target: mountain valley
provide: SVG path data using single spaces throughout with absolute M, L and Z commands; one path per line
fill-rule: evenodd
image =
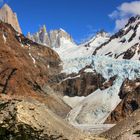
M 27 38 L 23 34 L 16 17 L 12 19 L 14 11 L 10 10 L 10 16 L 5 16 L 6 11 L 11 9 L 6 3 L 0 11 L 0 82 L 0 139 L 5 140 L 89 140 L 122 140 L 126 139 L 139 140 L 140 122 L 140 49 L 140 16 L 131 17 L 125 27 L 113 35 L 110 34 L 103 31 L 99 32 L 89 40 L 84 43 L 78 45 L 69 33 L 62 29 L 47 31 L 45 24 L 36 34 L 28 33 Z

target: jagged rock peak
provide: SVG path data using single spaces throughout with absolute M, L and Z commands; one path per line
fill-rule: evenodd
M 22 33 L 20 26 L 18 21 L 17 14 L 13 12 L 11 8 L 8 4 L 4 4 L 2 8 L 0 10 L 0 20 L 1 20 L 6 23 L 8 23 L 12 25 L 14 29 L 20 33 Z
M 48 33 L 47 32 L 47 30 L 46 25 L 42 25 L 44 26 L 40 27 L 40 32 Z
M 47 31 L 46 26 L 44 25 L 41 27 L 40 27 L 39 31 L 33 34 L 33 35 L 29 33 L 28 32 L 27 37 L 35 42 L 37 42 L 37 43 L 52 47 L 53 48 L 58 48 L 62 46 L 64 46 L 65 43 L 68 44 L 66 43 L 70 44 L 71 47 L 71 44 L 75 44 L 70 34 L 65 31 L 64 29 L 60 28 L 61 29 Z

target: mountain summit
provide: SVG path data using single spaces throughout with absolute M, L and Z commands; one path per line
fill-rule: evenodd
M 4 4 L 2 8 L 0 10 L 0 20 L 4 21 L 3 22 L 11 24 L 15 30 L 21 33 L 22 33 L 18 20 L 16 13 L 14 13 L 8 4 Z

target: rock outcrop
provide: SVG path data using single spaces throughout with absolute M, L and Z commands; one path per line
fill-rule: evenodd
M 84 136 L 77 130 L 70 126 L 63 120 L 71 109 L 60 97 L 56 95 L 50 87 L 50 82 L 49 78 L 52 76 L 54 77 L 58 75 L 63 67 L 60 64 L 61 61 L 57 53 L 50 48 L 45 46 L 40 45 L 28 39 L 14 30 L 14 29 L 11 25 L 6 23 L 0 22 L 0 70 L 0 87 L 1 99 L 3 95 L 4 97 L 3 101 L 0 101 L 1 123 L 0 126 L 0 138 L 3 139 L 4 138 L 8 140 L 11 139 L 38 139 L 42 140 L 49 139 L 51 140 L 56 139 L 77 139 L 84 139 L 85 135 Z M 43 125 L 46 124 L 46 126 Z
M 55 91 L 60 91 L 58 92 L 63 93 L 64 96 L 74 97 L 77 96 L 85 96 L 85 97 L 89 95 L 96 90 L 100 88 L 102 88 L 103 84 L 106 80 L 106 79 L 101 76 L 102 75 L 95 73 L 97 72 L 86 72 L 86 68 L 83 69 L 77 74 L 66 75 L 68 76 L 64 78 L 66 79 L 61 80 L 60 82 L 56 84 L 52 84 L 51 88 L 52 87 Z
M 16 13 L 14 13 L 10 7 L 8 6 L 10 5 L 5 4 L 4 5 L 0 10 L 0 20 L 4 21 L 3 22 L 11 24 L 14 28 L 14 29 L 20 33 L 22 33 L 18 20 Z

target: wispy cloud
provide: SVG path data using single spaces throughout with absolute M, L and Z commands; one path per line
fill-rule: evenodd
M 140 15 L 140 1 L 135 1 L 131 2 L 127 2 L 123 3 L 118 7 L 117 7 L 115 11 L 113 11 L 110 15 L 109 13 L 109 17 L 115 20 L 115 30 L 118 30 L 124 27 L 128 20 L 131 16 Z

